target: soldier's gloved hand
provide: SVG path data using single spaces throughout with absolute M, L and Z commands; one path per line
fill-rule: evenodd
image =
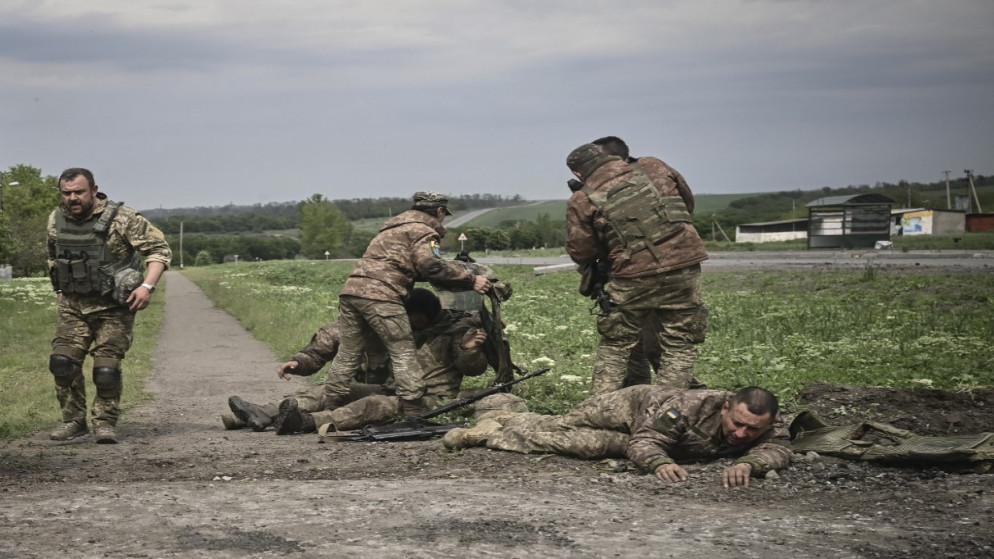
M 278 368 L 277 373 L 279 378 L 289 381 L 291 375 L 296 374 L 294 371 L 299 366 L 299 362 L 295 360 L 291 360 L 284 363 Z
M 670 463 L 658 466 L 654 472 L 657 478 L 663 481 L 671 482 L 686 481 L 688 472 L 679 465 Z
M 473 290 L 481 294 L 486 294 L 489 289 L 490 289 L 491 285 L 490 281 L 486 277 L 482 276 L 474 276 L 474 283 Z
M 749 463 L 738 463 L 724 470 L 722 474 L 722 482 L 724 487 L 749 486 L 752 467 Z
M 487 335 L 485 331 L 481 329 L 469 329 L 463 336 L 460 343 L 461 349 L 472 349 L 478 347 L 483 344 L 487 337 Z

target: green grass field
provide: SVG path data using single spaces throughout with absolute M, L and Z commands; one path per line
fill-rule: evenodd
M 20 278 L 0 283 L 0 386 L 0 409 L 4 410 L 0 423 L 0 440 L 19 437 L 39 430 L 53 427 L 61 420 L 54 390 L 54 382 L 48 368 L 52 336 L 54 331 L 56 299 L 48 278 Z M 134 342 L 122 366 L 124 374 L 124 391 L 121 405 L 125 410 L 151 397 L 144 390 L 144 382 L 152 370 L 151 359 L 163 313 L 162 294 L 168 286 L 163 282 L 149 307 L 137 315 L 134 333 Z M 91 404 L 95 391 L 91 378 L 92 362 L 88 357 L 83 368 L 87 381 L 87 393 Z
M 713 387 L 730 389 L 750 384 L 770 387 L 789 402 L 813 381 L 904 387 L 931 386 L 952 389 L 994 385 L 994 292 L 994 277 L 990 274 L 887 274 L 860 270 L 834 273 L 706 273 L 703 292 L 711 313 L 707 342 L 702 345 L 696 373 Z M 527 266 L 498 267 L 498 274 L 513 282 L 515 294 L 503 307 L 515 363 L 531 369 L 553 362 L 553 372 L 529 382 L 521 391 L 536 411 L 563 413 L 585 396 L 598 340 L 594 317 L 589 314 L 590 301 L 576 294 L 577 275 L 569 273 L 535 276 Z M 351 267 L 346 263 L 286 262 L 251 264 L 247 266 L 217 266 L 184 272 L 207 292 L 217 305 L 233 313 L 255 336 L 271 345 L 281 356 L 288 356 L 307 341 L 317 328 L 336 317 L 336 292 Z
M 988 273 L 925 274 L 895 273 L 866 269 L 831 273 L 775 272 L 707 272 L 704 277 L 704 297 L 710 311 L 707 341 L 701 347 L 696 374 L 714 388 L 732 389 L 753 383 L 777 391 L 790 410 L 797 394 L 815 381 L 847 384 L 958 389 L 994 385 L 994 277 Z M 565 273 L 537 276 L 526 266 L 497 267 L 499 275 L 513 283 L 514 295 L 503 308 L 515 363 L 532 370 L 551 363 L 552 373 L 528 381 L 519 392 L 536 412 L 563 413 L 586 396 L 598 339 L 589 301 L 576 293 L 577 274 Z M 337 292 L 352 267 L 349 263 L 314 261 L 284 261 L 219 265 L 183 270 L 220 307 L 231 313 L 253 334 L 285 358 L 306 343 L 319 327 L 337 316 Z M 4 413 L 0 426 L 0 440 L 52 427 L 59 419 L 47 362 L 54 319 L 54 299 L 46 279 L 19 279 L 0 283 L 0 401 Z M 135 344 L 125 361 L 125 407 L 149 397 L 142 391 L 162 313 L 161 297 L 155 297 L 151 308 L 138 315 Z M 491 378 L 472 379 L 477 387 Z

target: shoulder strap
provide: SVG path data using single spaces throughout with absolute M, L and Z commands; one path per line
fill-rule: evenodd
M 93 227 L 93 231 L 98 234 L 103 235 L 107 232 L 120 207 L 124 203 L 108 201 L 100 218 L 96 222 Z

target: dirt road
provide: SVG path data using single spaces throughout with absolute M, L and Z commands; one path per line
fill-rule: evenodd
M 898 469 L 803 456 L 775 479 L 755 480 L 752 487 L 725 491 L 718 480 L 725 463 L 689 466 L 690 482 L 669 486 L 634 471 L 599 471 L 594 463 L 554 456 L 531 456 L 476 449 L 450 454 L 436 441 L 388 443 L 319 443 L 315 435 L 277 437 L 271 432 L 223 431 L 218 418 L 232 393 L 253 401 L 271 401 L 296 387 L 275 379 L 276 356 L 242 329 L 232 317 L 213 308 L 201 291 L 175 271 L 167 274 L 166 313 L 150 387 L 156 401 L 126 414 L 118 445 L 95 445 L 89 437 L 66 443 L 49 442 L 45 433 L 0 448 L 0 558 L 99 557 L 435 557 L 991 557 L 994 553 L 994 486 L 991 475 L 950 475 L 937 470 Z M 994 391 L 937 398 L 935 394 L 881 394 L 823 387 L 811 404 L 826 413 L 864 397 L 916 417 L 935 414 L 935 423 L 965 429 L 994 424 Z

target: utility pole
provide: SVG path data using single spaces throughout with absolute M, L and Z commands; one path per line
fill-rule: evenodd
M 945 174 L 945 182 L 947 202 L 947 209 L 952 209 L 951 200 L 950 190 L 949 177 L 951 171 L 946 170 L 942 172 Z
M 977 208 L 977 213 L 983 213 L 976 190 L 974 185 L 973 178 L 973 171 L 968 169 L 963 171 L 967 174 L 968 181 L 970 190 L 972 192 Z
M 179 239 L 179 245 L 180 265 L 180 269 L 184 269 L 183 254 L 183 245 L 184 227 L 184 223 L 182 220 L 180 224 Z M 193 264 L 196 265 L 196 262 Z

